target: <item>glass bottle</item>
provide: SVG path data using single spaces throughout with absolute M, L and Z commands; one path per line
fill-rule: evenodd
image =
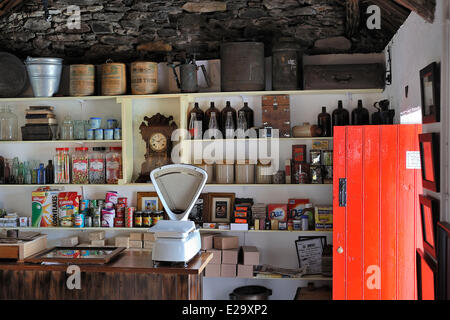
M 9 159 L 5 159 L 4 177 L 5 183 L 6 184 L 11 184 L 11 160 Z
M 325 137 L 331 137 L 331 118 L 330 114 L 327 113 L 326 107 L 322 107 L 322 114 L 321 112 L 318 116 L 318 125 L 322 130 L 322 136 Z
M 16 156 L 13 160 L 12 169 L 11 180 L 13 181 L 10 183 L 14 184 L 17 184 L 18 182 L 19 163 L 19 162 L 17 157 Z
M 196 117 L 196 121 L 199 122 L 197 125 L 199 129 L 199 135 L 201 136 L 206 128 L 207 128 L 207 122 L 205 125 L 205 114 L 200 108 L 198 103 L 194 103 L 194 106 L 190 112 L 188 113 L 189 115 L 188 121 L 190 120 L 192 113 L 195 113 Z
M 70 117 L 68 116 L 67 115 L 64 119 L 63 124 L 61 128 L 61 132 L 60 139 L 63 140 L 73 140 L 74 138 L 74 129 L 72 121 Z
M 7 141 L 13 141 L 18 140 L 18 117 L 12 112 L 12 107 L 8 106 L 3 106 L 0 110 L 0 140 Z
M 192 113 L 189 115 L 191 115 L 189 123 L 189 128 L 188 126 L 189 132 L 191 139 L 195 139 L 197 138 L 196 123 L 197 122 L 196 113 Z
M 250 128 L 254 127 L 254 111 L 249 107 L 247 102 L 244 102 L 244 107 L 239 110 L 239 112 L 244 112 L 245 117 L 247 125 L 247 128 Z
M 205 121 L 204 123 L 208 125 L 204 126 L 209 129 L 210 129 L 210 122 L 212 113 L 215 113 L 215 116 L 217 124 L 217 129 L 219 129 L 218 125 L 221 121 L 220 115 L 220 111 L 216 108 L 214 102 L 211 102 L 210 104 L 210 108 L 206 110 L 205 115 Z
M 208 138 L 213 139 L 211 138 L 215 138 L 215 139 L 219 138 L 219 132 L 218 123 L 216 118 L 216 114 L 215 112 L 211 112 L 210 117 L 208 128 Z
M 232 112 L 230 113 L 232 114 L 231 118 L 233 125 L 234 129 L 237 122 L 237 114 L 235 109 L 231 107 L 231 105 L 230 101 L 227 101 L 224 109 L 222 109 L 221 114 L 221 122 L 219 122 L 219 125 L 220 129 L 224 135 L 225 137 L 226 135 L 226 131 L 225 133 L 226 128 L 226 124 L 228 120 L 228 113 Z
M 332 126 L 347 126 L 350 124 L 349 113 L 346 109 L 343 108 L 343 104 L 341 100 L 339 100 L 338 103 L 338 108 L 333 111 L 332 118 Z
M 20 184 L 24 184 L 24 164 L 25 163 L 21 162 L 20 161 L 18 173 L 18 178 L 16 179 L 18 179 L 17 183 Z
M 365 108 L 363 107 L 362 100 L 358 100 L 358 107 L 352 111 L 352 125 L 360 125 L 358 126 L 366 125 L 370 125 L 370 120 L 369 111 Z
M 53 161 L 51 160 L 49 160 L 46 169 L 46 183 L 49 184 L 54 184 L 54 172 Z
M 239 111 L 238 113 L 239 117 L 238 115 L 237 133 L 237 137 L 240 138 L 245 138 L 245 134 L 248 128 L 247 127 L 247 122 L 245 116 L 245 112 L 243 111 Z
M 44 163 L 40 163 L 37 172 L 37 183 L 41 185 L 44 184 L 46 184 L 45 174 L 45 170 Z
M 5 179 L 5 160 L 1 155 L 0 157 L 0 184 L 6 184 Z
M 82 120 L 74 120 L 74 139 L 77 140 L 85 140 L 85 122 Z
M 31 176 L 31 183 L 33 184 L 37 184 L 37 163 L 36 161 L 32 161 L 31 164 L 30 168 L 29 168 Z
M 228 139 L 233 139 L 234 137 L 235 129 L 232 112 L 228 112 L 226 116 L 226 121 L 224 126 L 225 130 L 225 138 Z
M 24 164 L 24 183 L 27 184 L 31 184 L 32 180 L 32 178 L 30 170 L 30 165 L 29 161 L 26 161 Z

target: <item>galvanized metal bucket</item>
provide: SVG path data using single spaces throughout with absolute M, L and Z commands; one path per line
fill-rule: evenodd
M 57 58 L 34 58 L 28 57 L 25 61 L 25 63 L 28 73 L 29 78 L 35 97 L 51 97 L 58 91 L 60 83 L 62 69 L 62 65 L 63 59 Z

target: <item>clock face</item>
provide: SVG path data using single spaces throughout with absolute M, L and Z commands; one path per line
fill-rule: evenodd
M 150 138 L 150 147 L 153 151 L 158 152 L 160 152 L 166 150 L 167 146 L 167 139 L 165 135 L 161 133 L 154 133 Z

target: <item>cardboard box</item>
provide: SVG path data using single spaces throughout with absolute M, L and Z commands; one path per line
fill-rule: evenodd
M 259 265 L 259 258 L 260 254 L 258 250 L 255 246 L 242 246 L 241 249 L 241 257 L 242 264 L 247 265 Z
M 247 231 L 249 230 L 248 223 L 231 223 L 230 226 L 230 230 L 237 231 Z
M 285 222 L 288 218 L 288 208 L 286 204 L 269 204 L 268 206 L 268 210 L 269 218 L 272 220 L 276 220 Z
M 206 266 L 205 271 L 205 277 L 220 277 L 221 271 L 221 265 L 219 264 L 210 264 L 210 263 Z
M 221 250 L 211 249 L 207 250 L 208 253 L 213 253 L 213 257 L 209 264 L 216 264 L 220 265 L 222 257 Z
M 58 226 L 58 197 L 59 191 L 41 191 L 41 189 L 36 189 L 38 190 L 32 192 L 32 219 L 31 227 L 54 227 Z
M 132 248 L 142 248 L 143 246 L 143 241 L 141 240 L 130 240 L 129 243 L 129 247 Z
M 201 236 L 201 249 L 204 250 L 208 250 L 213 248 L 213 239 L 215 235 L 214 234 L 202 233 Z
M 135 233 L 130 233 L 130 237 L 129 235 L 130 241 L 142 241 L 143 239 L 143 233 L 139 232 L 133 232 Z
M 217 249 L 223 249 L 221 250 L 230 249 L 235 249 L 239 248 L 239 238 L 235 236 L 215 236 L 214 239 L 214 248 Z
M 79 241 L 78 236 L 73 236 L 75 237 L 70 237 L 63 239 L 61 239 L 61 241 L 60 245 L 64 247 L 70 247 L 78 245 Z
M 305 145 L 292 145 L 292 157 L 293 161 L 302 162 L 307 162 L 306 153 L 307 155 L 307 146 Z
M 229 249 L 225 250 L 222 250 L 222 264 L 237 264 L 238 262 L 238 249 Z
M 288 214 L 289 218 L 294 219 L 300 219 L 304 208 L 306 204 L 310 203 L 309 199 L 289 199 L 288 202 Z
M 153 232 L 147 232 L 143 233 L 143 240 L 146 241 L 154 241 L 156 240 L 155 236 Z
M 320 207 L 316 207 L 315 210 L 315 218 L 316 228 L 315 226 L 316 231 L 332 231 L 333 229 L 333 207 L 331 206 L 329 207 L 324 206 Z
M 237 277 L 240 278 L 253 278 L 253 265 L 246 265 L 238 264 L 237 267 Z
M 221 264 L 220 266 L 221 268 L 220 273 L 220 277 L 231 278 L 236 277 L 236 264 Z
M 100 247 L 105 246 L 105 241 L 104 239 L 102 240 L 92 240 L 91 243 L 92 246 L 98 246 Z
M 129 248 L 129 237 L 116 237 L 115 240 L 115 246 L 118 247 L 124 247 Z
M 88 236 L 90 241 L 97 240 L 103 240 L 105 237 L 105 231 L 101 230 L 103 231 L 97 231 L 89 233 Z
M 143 243 L 143 248 L 146 249 L 153 249 L 153 248 L 155 244 L 155 242 L 153 241 L 148 240 L 144 240 Z

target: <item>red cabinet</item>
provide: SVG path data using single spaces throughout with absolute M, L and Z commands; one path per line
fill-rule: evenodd
M 368 300 L 417 299 L 415 255 L 417 247 L 421 247 L 420 230 L 420 216 L 418 196 L 422 191 L 420 169 L 414 169 L 419 150 L 418 135 L 421 131 L 421 125 L 394 125 L 390 126 L 368 126 L 334 127 L 334 179 L 333 202 L 334 211 L 333 254 L 333 298 L 340 300 Z

